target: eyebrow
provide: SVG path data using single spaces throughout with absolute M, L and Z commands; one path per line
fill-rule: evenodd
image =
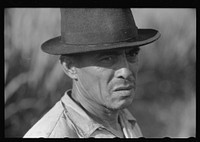
M 116 56 L 122 54 L 121 50 L 116 51 L 116 50 L 112 51 L 105 51 L 101 52 L 96 55 L 96 58 L 99 58 L 104 56 L 115 55 Z
M 140 51 L 141 50 L 139 46 L 136 47 L 132 48 L 134 47 L 130 48 L 129 49 L 128 51 L 132 51 L 132 50 L 136 51 Z

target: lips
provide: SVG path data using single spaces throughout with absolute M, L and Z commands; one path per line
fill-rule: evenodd
M 135 87 L 133 85 L 129 85 L 127 86 L 123 86 L 117 87 L 113 90 L 116 91 L 125 91 L 133 89 Z

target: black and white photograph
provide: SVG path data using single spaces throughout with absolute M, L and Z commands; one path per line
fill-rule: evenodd
M 196 137 L 196 8 L 75 8 L 36 8 L 4 8 L 4 124 L 4 137 L 9 138 L 130 138 L 185 138 Z

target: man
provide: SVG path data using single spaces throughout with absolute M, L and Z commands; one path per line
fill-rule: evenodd
M 131 104 L 135 95 L 136 87 L 136 79 L 138 68 L 138 55 L 140 48 L 140 46 L 148 44 L 156 40 L 160 37 L 160 33 L 156 30 L 152 29 L 138 29 L 135 24 L 135 22 L 130 9 L 107 9 L 81 8 L 75 9 L 68 8 L 64 9 L 61 9 L 61 36 L 46 41 L 42 46 L 42 50 L 47 53 L 55 55 L 60 55 L 60 62 L 62 65 L 64 71 L 73 81 L 72 89 L 67 91 L 58 103 L 46 114 L 25 134 L 24 138 L 33 137 L 58 138 L 68 137 L 71 138 L 87 138 L 91 137 L 100 138 L 112 138 L 116 137 L 123 138 L 133 138 L 142 137 L 142 134 L 138 125 L 135 119 L 126 108 Z

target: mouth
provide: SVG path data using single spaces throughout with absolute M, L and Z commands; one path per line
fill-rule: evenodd
M 116 91 L 129 91 L 135 87 L 133 85 L 129 85 L 127 86 L 122 86 L 118 87 L 115 89 L 113 90 Z

